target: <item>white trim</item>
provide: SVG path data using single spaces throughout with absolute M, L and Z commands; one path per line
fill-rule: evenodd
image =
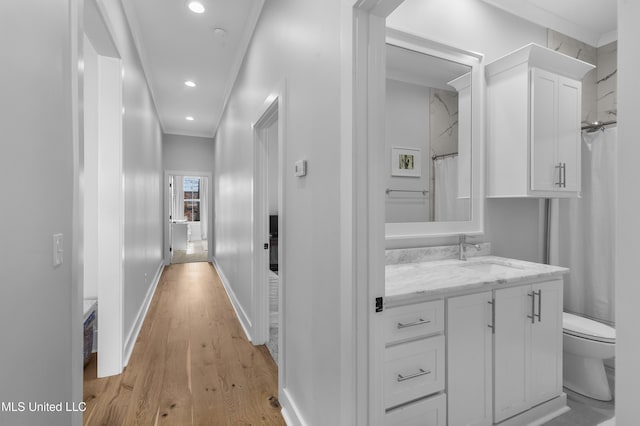
M 147 293 L 139 310 L 135 320 L 129 332 L 124 344 L 124 359 L 123 366 L 127 366 L 129 361 L 140 331 L 152 300 L 164 269 L 164 264 L 162 260 L 158 266 L 158 267 L 153 281 L 147 291 Z
M 212 263 L 220 278 L 224 289 L 230 301 L 247 339 L 252 342 L 253 342 L 250 332 L 252 324 L 247 314 L 234 293 L 230 283 L 214 256 Z
M 209 182 L 208 211 L 208 224 L 207 235 L 208 261 L 213 262 L 213 199 L 214 195 L 213 190 L 213 185 L 212 172 L 200 171 L 168 170 L 164 169 L 163 188 L 164 199 L 163 218 L 164 228 L 163 235 L 163 253 L 164 265 L 171 265 L 170 236 L 170 222 L 169 218 L 171 210 L 171 196 L 169 188 L 169 176 L 192 176 L 196 177 L 200 176 L 207 177 Z
M 298 407 L 288 390 L 289 389 L 284 388 L 279 391 L 279 401 L 282 407 L 281 413 L 284 419 L 287 426 L 305 426 L 309 424 L 304 420 Z

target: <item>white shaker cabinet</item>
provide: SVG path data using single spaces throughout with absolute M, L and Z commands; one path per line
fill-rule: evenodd
M 493 325 L 492 312 L 492 291 L 481 293 L 449 298 L 447 302 L 447 344 L 448 348 L 447 365 L 448 426 L 487 425 L 492 425 L 492 377 L 493 373 L 492 352 L 492 329 Z
M 580 193 L 581 89 L 581 80 L 594 66 L 538 45 L 530 44 L 487 65 L 486 69 L 488 110 L 487 149 L 487 197 L 575 197 Z
M 494 381 L 494 422 L 497 423 L 522 412 L 536 405 L 559 396 L 562 392 L 562 282 L 550 281 L 526 286 L 495 290 L 495 314 L 494 359 L 495 364 Z

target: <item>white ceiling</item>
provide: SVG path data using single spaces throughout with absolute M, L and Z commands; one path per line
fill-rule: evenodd
M 596 47 L 607 44 L 617 39 L 617 0 L 482 0 L 508 12 L 542 26 L 552 29 Z
M 263 0 L 200 0 L 205 8 L 205 13 L 197 14 L 190 11 L 185 0 L 160 1 L 156 0 L 128 0 L 123 2 L 128 20 L 141 57 L 143 68 L 147 77 L 164 133 L 208 137 L 213 137 L 244 56 L 263 4 Z M 183 84 L 187 80 L 194 81 L 198 85 L 192 89 Z M 220 27 L 227 32 L 221 37 L 213 31 Z M 186 116 L 192 116 L 194 121 L 186 121 Z
M 128 0 L 123 3 L 160 119 L 164 133 L 209 137 L 214 135 L 265 0 L 201 0 L 206 9 L 203 14 L 195 14 L 188 9 L 186 0 Z M 553 29 L 594 46 L 600 46 L 616 39 L 617 19 L 616 0 L 481 0 L 542 26 Z M 185 79 L 197 82 L 197 87 L 189 88 L 184 85 Z M 215 34 L 214 28 L 223 28 L 226 32 L 223 38 Z M 194 121 L 186 121 L 186 116 L 194 116 Z

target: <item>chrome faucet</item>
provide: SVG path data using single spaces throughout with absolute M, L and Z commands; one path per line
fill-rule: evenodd
M 478 244 L 470 243 L 466 242 L 466 238 L 467 236 L 463 234 L 459 236 L 459 260 L 467 260 L 465 250 L 466 246 L 473 246 L 476 250 L 480 250 L 481 246 Z

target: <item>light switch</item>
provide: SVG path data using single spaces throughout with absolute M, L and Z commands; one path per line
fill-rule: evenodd
M 297 177 L 301 177 L 306 176 L 307 172 L 307 161 L 305 160 L 300 160 L 296 162 L 295 163 L 295 176 Z
M 63 234 L 53 234 L 53 266 L 55 267 L 61 265 L 63 262 L 63 253 L 64 249 L 63 242 Z

